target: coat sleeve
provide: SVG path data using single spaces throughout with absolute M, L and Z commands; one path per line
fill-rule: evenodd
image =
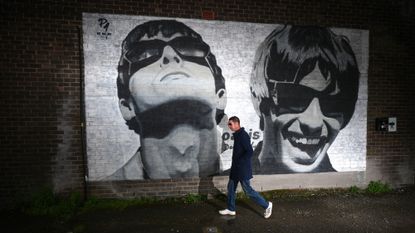
M 244 156 L 244 157 L 248 157 L 249 159 L 251 158 L 253 153 L 253 149 L 251 144 L 250 139 L 248 134 L 244 134 L 246 135 L 243 135 L 242 139 L 242 143 L 241 143 L 244 150 L 245 151 Z

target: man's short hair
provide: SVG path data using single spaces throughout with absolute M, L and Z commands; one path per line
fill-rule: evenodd
M 229 118 L 229 121 L 236 122 L 239 124 L 240 124 L 240 120 L 237 116 L 233 116 Z
M 266 115 L 270 114 L 274 105 L 272 98 L 272 87 L 278 82 L 297 84 L 306 76 L 313 71 L 318 62 L 318 67 L 325 78 L 331 77 L 332 81 L 336 82 L 341 92 L 348 93 L 348 101 L 352 101 L 353 109 L 346 109 L 342 128 L 349 122 L 353 113 L 355 104 L 357 99 L 359 82 L 359 71 L 354 53 L 346 37 L 337 35 L 328 28 L 313 26 L 294 26 L 284 25 L 276 28 L 260 45 L 257 50 L 252 74 L 251 75 L 250 85 L 251 95 L 254 107 L 257 113 L 261 118 L 261 129 L 263 129 L 263 123 L 262 114 Z
M 164 38 L 169 38 L 178 33 L 183 37 L 192 37 L 204 43 L 201 36 L 183 23 L 173 20 L 152 20 L 136 26 L 126 37 L 122 43 L 122 48 L 120 60 L 118 66 L 117 88 L 118 92 L 118 98 L 122 98 L 127 100 L 131 98 L 131 94 L 129 90 L 129 82 L 132 75 L 126 72 L 125 65 L 128 61 L 125 56 L 127 52 L 134 48 L 141 39 L 145 37 L 149 39 L 161 34 Z M 221 89 L 225 89 L 225 81 L 222 75 L 221 68 L 217 65 L 215 56 L 210 51 L 205 58 L 206 61 L 214 77 L 215 87 L 215 93 Z M 125 122 L 131 130 L 132 128 L 136 133 L 140 134 L 137 121 L 135 117 Z M 218 124 L 224 116 L 224 109 L 217 109 L 215 119 Z

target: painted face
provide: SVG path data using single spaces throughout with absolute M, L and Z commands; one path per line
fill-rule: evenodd
M 132 98 L 135 115 L 141 127 L 140 139 L 141 143 L 141 154 L 144 167 L 146 172 L 151 179 L 158 179 L 192 177 L 197 177 L 216 173 L 218 156 L 216 152 L 216 124 L 214 120 L 219 96 L 216 94 L 214 77 L 205 58 L 209 51 L 209 47 L 199 40 L 182 36 L 178 34 L 169 38 L 155 37 L 139 42 L 140 46 L 127 55 L 135 58 L 130 65 L 133 74 L 130 79 L 129 87 Z
M 272 114 L 272 120 L 274 124 L 279 157 L 278 162 L 295 172 L 309 172 L 316 168 L 321 162 L 326 155 L 328 149 L 336 137 L 341 128 L 343 122 L 342 103 L 343 96 L 338 89 L 337 85 L 333 85 L 332 80 L 323 76 L 317 66 L 314 71 L 302 79 L 299 85 L 293 84 L 277 84 L 276 95 L 274 95 L 274 102 L 277 103 L 277 114 Z
M 199 40 L 187 37 L 178 36 L 170 38 L 153 38 L 140 42 L 139 51 L 132 51 L 136 54 L 130 56 L 138 57 L 131 67 L 133 70 L 138 69 L 132 76 L 129 83 L 130 91 L 140 112 L 173 99 L 187 98 L 196 99 L 208 103 L 211 107 L 216 109 L 217 95 L 216 96 L 214 77 L 205 59 L 206 56 L 209 52 L 209 47 Z

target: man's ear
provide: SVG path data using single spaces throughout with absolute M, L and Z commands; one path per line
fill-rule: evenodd
M 123 98 L 122 97 L 119 101 L 119 105 L 120 111 L 123 117 L 126 121 L 130 120 L 136 116 L 135 113 L 133 104 L 129 101 Z
M 227 100 L 227 95 L 226 90 L 222 88 L 223 89 L 218 90 L 216 94 L 216 107 L 217 109 L 221 109 L 224 110 L 226 106 Z

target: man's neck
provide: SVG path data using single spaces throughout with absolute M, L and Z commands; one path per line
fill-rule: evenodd
M 242 127 L 240 127 L 236 129 L 235 130 L 233 133 L 237 133 L 241 131 Z

